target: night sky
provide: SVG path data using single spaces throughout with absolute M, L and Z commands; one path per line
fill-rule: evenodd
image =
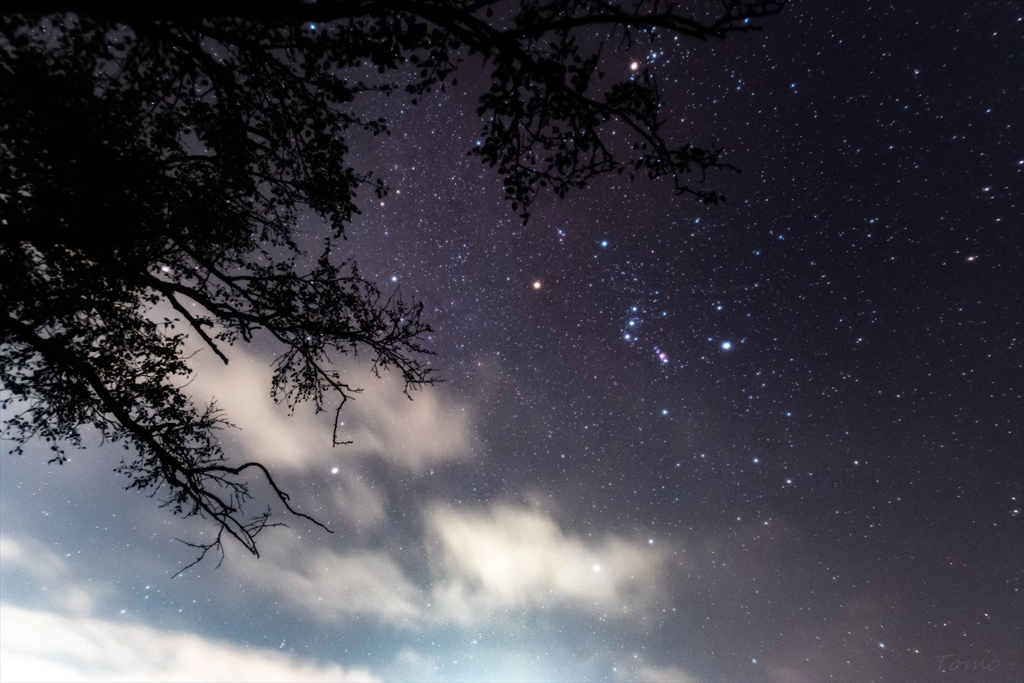
M 287 413 L 269 400 L 271 343 L 235 346 L 227 369 L 208 352 L 196 354 L 195 399 L 217 398 L 238 428 L 223 435 L 231 456 L 266 461 L 301 509 L 330 524 L 333 535 L 300 523 L 264 532 L 258 561 L 231 544 L 222 567 L 209 560 L 171 580 L 194 555 L 174 539 L 199 540 L 211 527 L 172 516 L 113 473 L 121 451 L 93 438 L 63 466 L 49 465 L 44 445 L 2 461 L 2 671 L 5 678 L 259 678 L 434 680 L 1018 681 L 1024 676 L 1024 499 L 1022 373 L 1024 290 L 1024 12 L 1013 2 L 795 3 L 758 32 L 705 44 L 680 39 L 637 44 L 608 57 L 608 68 L 627 78 L 633 62 L 658 76 L 674 141 L 719 146 L 742 174 L 711 172 L 706 186 L 727 194 L 727 203 L 709 208 L 673 193 L 669 182 L 604 178 L 562 200 L 541 194 L 525 226 L 504 200 L 499 176 L 466 154 L 480 134 L 474 103 L 486 74 L 469 64 L 457 87 L 413 106 L 399 98 L 365 104 L 391 120 L 391 138 L 352 139 L 354 165 L 376 169 L 392 189 L 382 203 L 366 195 L 346 244 L 366 277 L 425 302 L 441 384 L 406 399 L 396 378 L 374 379 L 365 363 L 342 364 L 352 383 L 366 389 L 341 415 L 347 447 L 330 448 L 330 417 Z M 327 229 L 311 217 L 297 226 L 311 244 Z

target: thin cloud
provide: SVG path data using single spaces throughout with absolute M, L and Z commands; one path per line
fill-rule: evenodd
M 370 681 L 378 680 L 365 670 L 347 670 L 335 665 L 321 665 L 271 650 L 246 648 L 185 633 L 165 631 L 136 623 L 117 623 L 86 617 L 69 617 L 4 604 L 0 610 L 0 679 L 26 681 L 91 681 Z
M 407 579 L 402 569 L 392 558 L 381 552 L 361 550 L 343 553 L 320 549 L 304 550 L 300 543 L 289 549 L 282 543 L 257 560 L 246 555 L 231 559 L 228 564 L 233 572 L 245 577 L 246 581 L 278 594 L 295 607 L 323 622 L 336 622 L 358 617 L 372 617 L 396 626 L 407 625 L 416 621 L 420 613 L 420 590 Z
M 424 544 L 433 550 L 427 554 L 431 581 L 424 588 L 409 579 L 406 570 L 384 551 L 356 550 L 337 552 L 320 548 L 313 540 L 294 538 L 268 549 L 258 561 L 244 556 L 229 557 L 228 566 L 244 579 L 278 595 L 298 610 L 326 623 L 369 617 L 398 628 L 417 628 L 427 623 L 477 623 L 503 619 L 510 609 L 524 611 L 559 607 L 597 615 L 635 617 L 663 596 L 664 552 L 643 542 L 608 534 L 594 540 L 565 533 L 549 515 L 534 509 L 497 505 L 487 510 L 466 512 L 435 505 L 427 515 Z
M 643 664 L 639 664 L 634 666 L 616 667 L 617 679 L 624 682 L 649 683 L 695 683 L 696 679 L 679 668 L 674 666 L 666 667 L 654 667 Z
M 404 393 L 402 381 L 392 373 L 383 373 L 378 379 L 367 366 L 352 362 L 342 363 L 339 370 L 348 384 L 363 390 L 345 405 L 340 417 L 339 438 L 352 444 L 332 448 L 334 410 L 316 415 L 310 405 L 300 405 L 292 416 L 283 405 L 275 405 L 270 396 L 272 359 L 235 346 L 230 353 L 231 362 L 226 366 L 209 353 L 199 353 L 193 358 L 194 376 L 186 391 L 198 402 L 217 400 L 227 419 L 239 428 L 229 433 L 247 457 L 296 470 L 317 468 L 338 460 L 350 460 L 361 457 L 377 457 L 405 471 L 419 474 L 436 465 L 471 459 L 475 440 L 469 408 L 438 387 L 426 387 L 412 394 L 413 401 Z
M 108 588 L 97 584 L 91 584 L 87 587 L 78 585 L 70 564 L 62 557 L 34 539 L 3 536 L 0 540 L 0 572 L 8 581 L 16 573 L 27 575 L 31 580 L 33 598 L 63 612 L 86 615 L 94 609 L 97 599 L 112 593 Z
M 545 607 L 565 606 L 592 613 L 630 615 L 654 601 L 661 592 L 659 578 L 663 561 L 660 550 L 613 535 L 592 540 L 566 534 L 548 515 L 536 510 L 495 504 L 489 511 L 465 512 L 447 507 L 436 507 L 429 515 L 429 533 L 437 542 L 438 579 L 434 591 L 442 613 L 457 621 L 473 621 L 485 614 L 513 607 Z
M 419 474 L 436 465 L 467 460 L 472 458 L 474 435 L 471 425 L 471 412 L 467 406 L 456 400 L 437 387 L 427 387 L 412 394 L 413 401 L 402 392 L 402 384 L 396 377 L 384 375 L 379 380 L 368 373 L 359 381 L 364 390 L 347 408 L 346 430 L 342 433 L 345 439 L 353 442 L 351 447 L 355 453 L 377 456 L 398 467 Z

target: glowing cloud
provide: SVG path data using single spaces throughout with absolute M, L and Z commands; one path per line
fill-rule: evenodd
M 610 534 L 596 543 L 565 534 L 550 517 L 537 510 L 498 505 L 489 512 L 464 512 L 445 507 L 434 508 L 429 517 L 429 533 L 437 540 L 438 570 L 442 575 L 435 588 L 437 599 L 447 617 L 465 622 L 489 611 L 516 606 L 567 606 L 595 613 L 631 614 L 640 606 L 649 604 L 660 592 L 658 577 L 662 560 L 660 552 L 645 542 L 633 542 Z

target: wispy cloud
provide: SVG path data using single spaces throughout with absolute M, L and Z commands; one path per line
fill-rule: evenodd
M 107 588 L 96 583 L 91 583 L 87 586 L 79 585 L 67 560 L 34 539 L 3 536 L 0 540 L 0 572 L 5 580 L 5 590 L 14 584 L 15 575 L 20 574 L 28 578 L 32 596 L 21 596 L 67 613 L 87 615 L 92 611 L 97 600 L 111 593 Z
M 395 466 L 413 473 L 421 473 L 436 465 L 472 459 L 473 453 L 474 432 L 471 426 L 471 411 L 467 405 L 458 401 L 437 387 L 428 387 L 412 394 L 412 400 L 403 393 L 401 382 L 393 376 L 384 376 L 379 380 L 365 372 L 359 383 L 365 390 L 346 409 L 344 438 L 353 442 L 351 447 L 355 453 L 380 457 Z
M 624 665 L 615 666 L 616 677 L 619 681 L 643 683 L 693 683 L 697 680 L 676 666 L 664 667 L 655 667 L 640 663 L 631 663 Z
M 435 596 L 442 612 L 447 618 L 467 622 L 493 612 L 513 607 L 550 607 L 565 606 L 596 614 L 629 615 L 649 605 L 660 594 L 661 552 L 640 542 L 609 534 L 597 539 L 583 538 L 565 533 L 551 517 L 541 511 L 498 504 L 488 510 L 467 512 L 448 507 L 435 507 L 429 515 L 429 535 L 437 541 Z
M 344 553 L 317 548 L 315 543 L 304 549 L 300 541 L 289 546 L 283 542 L 258 559 L 240 555 L 229 559 L 230 570 L 245 577 L 246 582 L 277 594 L 294 607 L 323 622 L 334 622 L 355 617 L 371 617 L 393 625 L 407 625 L 417 620 L 421 609 L 420 590 L 407 579 L 402 569 L 392 558 L 381 552 L 362 550 Z
M 377 680 L 366 670 L 347 670 L 335 665 L 322 665 L 270 650 L 246 648 L 185 633 L 165 631 L 136 623 L 116 623 L 87 617 L 65 616 L 47 612 L 29 610 L 6 604 L 0 610 L 0 679 L 26 681 L 47 680 L 83 681 L 94 680 L 156 681 L 368 681 Z
M 367 616 L 397 627 L 417 627 L 427 623 L 479 623 L 501 618 L 510 609 L 525 611 L 558 607 L 611 617 L 633 617 L 651 606 L 664 593 L 660 578 L 664 572 L 664 553 L 640 540 L 608 534 L 592 539 L 566 534 L 549 515 L 534 509 L 501 504 L 471 512 L 438 505 L 427 514 L 423 542 L 428 549 L 430 584 L 423 587 L 409 578 L 408 570 L 383 550 L 328 551 L 312 539 L 284 538 L 260 558 L 229 557 L 228 566 L 247 580 L 281 596 L 296 608 L 326 623 Z
M 406 396 L 400 378 L 386 372 L 378 379 L 365 364 L 343 363 L 338 368 L 348 385 L 362 389 L 343 409 L 338 437 L 352 444 L 332 449 L 333 411 L 316 415 L 309 405 L 301 405 L 292 416 L 284 406 L 274 404 L 270 396 L 272 358 L 259 355 L 245 348 L 235 347 L 230 352 L 231 363 L 226 366 L 209 353 L 198 353 L 192 362 L 196 372 L 186 391 L 197 401 L 206 402 L 215 397 L 227 418 L 240 429 L 230 433 L 247 457 L 258 459 L 268 464 L 301 470 L 319 467 L 338 460 L 350 460 L 361 457 L 377 457 L 404 471 L 420 474 L 434 465 L 471 459 L 475 440 L 469 407 L 438 387 L 427 387 Z

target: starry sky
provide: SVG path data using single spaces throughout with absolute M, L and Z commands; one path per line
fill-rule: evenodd
M 374 379 L 365 364 L 345 362 L 341 369 L 364 391 L 342 414 L 345 447 L 330 448 L 330 419 L 301 410 L 291 418 L 268 399 L 272 346 L 264 341 L 233 348 L 229 367 L 199 352 L 191 391 L 198 401 L 216 397 L 238 428 L 223 435 L 232 457 L 258 458 L 270 465 L 300 508 L 329 523 L 333 536 L 299 523 L 265 532 L 258 561 L 232 545 L 221 568 L 208 561 L 172 580 L 194 556 L 176 538 L 200 540 L 203 525 L 174 518 L 113 474 L 120 452 L 94 438 L 64 466 L 48 465 L 44 446 L 3 458 L 0 482 L 2 665 L 5 678 L 238 678 L 326 680 L 876 681 L 1014 681 L 1024 670 L 1024 511 L 1022 372 L 1024 289 L 1024 12 L 1013 2 L 794 3 L 757 33 L 706 44 L 680 39 L 633 45 L 607 58 L 625 79 L 635 61 L 659 77 L 672 139 L 719 146 L 741 173 L 710 173 L 707 185 L 728 195 L 726 204 L 709 208 L 673 194 L 669 182 L 604 178 L 562 200 L 542 194 L 525 225 L 502 199 L 501 178 L 466 155 L 480 133 L 474 102 L 485 74 L 469 64 L 458 85 L 412 106 L 398 99 L 367 103 L 391 120 L 391 138 L 353 139 L 353 164 L 377 169 L 392 189 L 382 202 L 366 196 L 345 243 L 367 277 L 423 301 L 433 327 L 431 364 L 446 381 L 406 399 L 396 378 Z M 309 216 L 297 228 L 313 243 L 325 227 Z

